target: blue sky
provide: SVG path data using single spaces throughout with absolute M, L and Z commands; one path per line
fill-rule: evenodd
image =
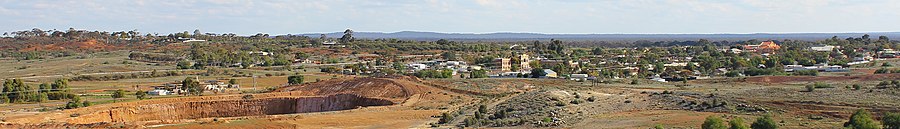
M 233 33 L 244 35 L 259 33 L 287 34 L 341 31 L 346 28 L 369 32 L 424 31 L 464 33 L 517 32 L 585 34 L 627 33 L 632 34 L 667 33 L 782 33 L 805 32 L 873 32 L 900 31 L 900 1 L 896 0 L 401 0 L 197 0 L 4 0 L 0 0 L 0 32 L 35 28 L 64 30 L 70 28 L 111 31 L 136 30 L 145 33 L 171 33 L 199 29 L 204 32 Z

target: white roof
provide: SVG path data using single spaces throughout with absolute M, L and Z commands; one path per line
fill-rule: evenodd
M 556 72 L 552 70 L 548 69 L 544 69 L 544 72 L 547 74 L 552 74 L 550 73 L 555 74 L 556 74 Z

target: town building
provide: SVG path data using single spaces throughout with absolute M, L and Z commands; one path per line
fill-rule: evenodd
M 540 78 L 557 78 L 558 76 L 557 72 L 554 71 L 549 69 L 543 69 L 546 74 Z
M 749 51 L 762 52 L 767 53 L 776 51 L 781 48 L 779 47 L 781 46 L 777 45 L 774 41 L 765 41 L 757 45 L 744 45 L 744 51 Z
M 530 56 L 526 54 L 523 54 L 519 55 L 519 65 L 520 71 L 523 71 L 531 69 L 529 63 L 530 65 L 531 59 L 530 61 Z
M 812 46 L 808 49 L 815 51 L 825 52 L 829 52 L 837 48 L 840 48 L 840 46 L 823 45 L 816 45 Z
M 511 67 L 511 63 L 509 58 L 497 58 L 493 61 L 495 69 L 496 70 L 500 70 L 498 71 L 505 72 L 510 71 Z

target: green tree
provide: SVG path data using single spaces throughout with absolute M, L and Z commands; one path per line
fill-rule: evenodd
M 81 107 L 87 107 L 93 105 L 92 103 L 86 100 L 84 101 L 83 102 L 82 100 Z
M 453 116 L 449 113 L 445 113 L 447 112 L 443 113 L 442 114 L 439 120 L 439 123 L 444 124 L 445 124 L 453 120 Z
M 900 113 L 886 113 L 884 117 L 882 119 L 882 123 L 884 124 L 884 128 L 887 129 L 900 129 Z
M 191 67 L 191 63 L 187 61 L 178 61 L 176 65 L 177 68 L 180 69 L 190 69 Z
M 348 29 L 344 31 L 344 35 L 340 38 L 342 44 L 343 43 L 348 43 L 353 41 L 354 40 L 353 35 L 353 31 L 350 29 Z
M 76 96 L 74 97 L 67 102 L 64 108 L 67 109 L 73 109 L 77 108 L 82 107 L 82 103 L 80 97 L 78 96 Z
M 292 75 L 294 76 L 290 76 L 286 79 L 288 79 L 288 84 L 291 85 L 295 85 L 302 84 L 304 79 L 304 76 L 300 75 Z
M 193 78 L 189 77 L 188 77 L 182 81 L 182 90 L 186 90 L 187 92 L 187 94 L 194 95 L 201 95 L 205 88 L 200 85 L 198 80 L 194 80 Z
M 33 102 L 38 100 L 40 99 L 34 99 L 39 96 L 37 94 L 31 86 L 24 84 L 23 80 L 19 79 L 8 79 L 4 82 L 3 87 L 2 94 L 5 95 L 10 103 Z
M 448 51 L 449 52 L 445 52 L 441 54 L 442 58 L 444 58 L 446 60 L 457 60 L 457 55 L 455 53 Z
M 735 118 L 729 122 L 730 126 L 730 128 L 728 129 L 750 129 L 750 127 L 744 123 L 747 123 L 741 118 Z
M 486 78 L 488 76 L 486 70 L 475 70 L 470 73 L 470 78 Z
M 763 117 L 757 118 L 757 120 L 753 123 L 751 124 L 751 128 L 754 129 L 777 129 L 778 127 L 777 123 L 768 115 L 764 115 Z
M 52 88 L 51 84 L 47 83 L 43 83 L 39 85 L 39 90 L 40 88 L 39 92 L 42 93 L 46 93 L 51 91 L 52 89 Z
M 879 124 L 876 120 L 873 119 L 871 114 L 867 111 L 863 109 L 859 109 L 852 115 L 851 116 L 849 121 L 844 124 L 845 127 L 853 129 L 879 129 L 881 128 Z
M 534 78 L 539 78 L 545 76 L 546 76 L 547 73 L 543 71 L 545 70 L 543 69 L 539 68 L 535 68 L 531 70 L 531 77 Z
M 51 86 L 54 92 L 55 91 L 59 91 L 68 92 L 68 79 L 59 79 L 55 81 L 54 82 Z
M 117 99 L 125 97 L 125 93 L 126 94 L 124 90 L 120 89 L 119 89 L 115 91 L 114 91 L 112 95 L 111 94 L 112 98 Z
M 232 78 L 232 79 L 229 80 L 229 84 L 233 84 L 231 85 L 236 84 L 238 83 L 237 80 Z
M 147 93 L 144 91 L 137 91 L 136 90 L 135 95 L 136 98 L 141 100 L 146 99 L 146 97 Z
M 725 123 L 723 119 L 716 116 L 708 116 L 702 125 L 702 129 L 727 129 L 728 127 Z

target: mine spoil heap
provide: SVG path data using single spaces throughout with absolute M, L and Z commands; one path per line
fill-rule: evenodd
M 268 93 L 245 95 L 228 95 L 168 98 L 106 104 L 82 108 L 59 111 L 48 112 L 32 116 L 27 116 L 7 118 L 1 126 L 26 127 L 57 127 L 62 126 L 101 127 L 116 123 L 153 123 L 157 124 L 176 123 L 182 120 L 191 119 L 223 117 L 255 116 L 332 111 L 354 109 L 359 107 L 392 105 L 402 103 L 414 94 L 418 94 L 431 89 L 406 81 L 402 78 L 353 78 L 335 79 L 314 83 L 283 87 Z

